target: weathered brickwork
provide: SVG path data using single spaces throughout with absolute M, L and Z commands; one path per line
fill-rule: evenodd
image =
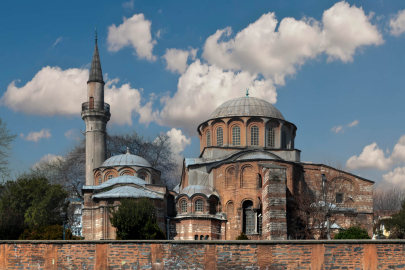
M 359 269 L 363 270 L 386 269 L 405 269 L 405 240 L 357 240 L 331 241 L 131 241 L 0 241 L 0 270 L 7 269 L 45 269 L 49 270 L 66 269 L 95 269 L 99 270 L 118 269 L 205 269 L 213 270 L 240 269 L 278 269 L 288 270 L 303 269 L 319 270 L 328 269 Z

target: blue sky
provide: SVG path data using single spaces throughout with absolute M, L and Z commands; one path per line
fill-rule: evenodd
M 43 158 L 62 156 L 73 146 L 85 125 L 80 116 L 80 104 L 85 101 L 86 78 L 94 47 L 94 27 L 97 26 L 99 50 L 106 87 L 106 102 L 111 103 L 113 118 L 108 127 L 109 133 L 134 131 L 152 139 L 161 132 L 170 134 L 177 158 L 199 156 L 199 143 L 195 128 L 218 106 L 226 100 L 244 95 L 244 89 L 250 88 L 251 96 L 262 98 L 274 104 L 287 120 L 297 125 L 296 147 L 302 151 L 300 159 L 317 163 L 339 163 L 349 171 L 378 182 L 401 184 L 405 182 L 405 133 L 403 101 L 405 97 L 402 78 L 405 53 L 405 1 L 353 1 L 343 2 L 323 1 L 124 1 L 72 1 L 66 2 L 44 1 L 8 1 L 0 4 L 1 39 L 0 48 L 1 69 L 0 78 L 0 117 L 7 122 L 11 131 L 18 135 L 13 146 L 13 155 L 10 161 L 14 173 L 22 172 Z

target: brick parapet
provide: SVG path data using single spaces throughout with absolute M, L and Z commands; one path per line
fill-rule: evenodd
M 100 270 L 113 269 L 273 269 L 395 269 L 401 269 L 405 267 L 405 240 L 343 240 L 321 241 L 308 240 L 300 241 L 295 240 L 275 241 L 175 241 L 162 240 L 148 241 L 126 241 L 102 240 L 100 241 L 0 241 L 0 269 L 96 269 Z

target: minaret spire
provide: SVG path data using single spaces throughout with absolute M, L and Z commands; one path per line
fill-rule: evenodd
M 102 72 L 101 65 L 98 48 L 97 41 L 97 27 L 95 30 L 95 46 L 92 61 L 90 71 L 89 79 L 87 83 L 92 82 L 97 82 L 104 83 L 103 78 Z

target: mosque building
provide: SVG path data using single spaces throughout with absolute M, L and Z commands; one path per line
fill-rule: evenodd
M 233 240 L 243 231 L 250 239 L 261 240 L 281 240 L 294 238 L 299 227 L 296 207 L 305 186 L 314 194 L 325 192 L 323 188 L 326 183 L 338 183 L 345 189 L 333 190 L 332 201 L 323 204 L 334 210 L 337 217 L 331 228 L 345 228 L 359 222 L 372 234 L 373 204 L 372 192 L 374 182 L 327 165 L 301 162 L 300 157 L 301 151 L 295 148 L 297 128 L 294 124 L 286 120 L 278 109 L 267 101 L 246 95 L 226 102 L 217 108 L 208 119 L 197 126 L 200 142 L 200 156 L 196 158 L 184 158 L 180 183 L 172 191 L 166 187 L 159 171 L 153 168 L 148 161 L 141 157 L 128 153 L 107 158 L 106 153 L 106 126 L 114 109 L 104 102 L 104 84 L 96 38 L 96 43 L 87 86 L 87 102 L 82 104 L 82 117 L 86 125 L 86 184 L 82 190 L 84 196 L 83 217 L 83 235 L 86 240 L 115 239 L 115 228 L 110 225 L 108 207 L 119 206 L 121 198 L 148 198 L 156 205 L 159 227 L 166 233 L 167 239 L 184 240 Z

